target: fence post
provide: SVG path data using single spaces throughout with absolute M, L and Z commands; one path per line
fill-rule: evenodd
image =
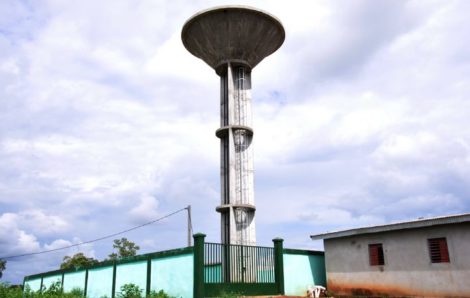
M 196 233 L 198 234 L 193 235 L 194 241 L 194 279 L 193 294 L 193 298 L 204 298 L 204 244 L 206 235 L 201 233 Z
M 274 240 L 273 238 L 274 246 L 274 255 L 275 253 L 274 260 L 275 280 L 278 290 L 278 294 L 282 294 L 283 295 L 285 294 L 284 285 L 284 278 L 283 257 L 283 239 L 279 238 L 275 238 Z
M 84 292 L 84 297 L 87 297 L 88 284 L 88 280 L 89 270 L 87 269 L 85 269 L 85 277 Z
M 112 291 L 111 298 L 115 298 L 116 290 L 116 272 L 117 270 L 116 265 L 116 261 L 114 261 L 113 263 L 113 267 L 112 284 Z
M 151 267 L 152 263 L 151 261 L 151 257 L 149 256 L 147 260 L 147 266 L 146 289 L 146 297 L 148 297 L 150 296 L 151 288 Z
M 61 291 L 63 294 L 64 290 L 64 274 L 65 276 L 64 272 L 62 272 L 61 281 Z

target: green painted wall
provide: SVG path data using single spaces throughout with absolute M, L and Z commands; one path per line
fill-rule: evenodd
M 133 283 L 143 290 L 141 294 L 145 295 L 146 288 L 147 270 L 147 261 L 138 261 L 140 262 L 122 264 L 118 264 L 116 270 L 116 296 L 121 290 L 121 286 L 125 284 Z
M 59 281 L 60 283 L 62 279 L 62 274 L 58 274 L 60 275 L 56 275 L 45 277 L 43 279 L 43 288 L 48 289 L 52 283 Z
M 87 271 L 83 270 L 82 271 L 66 273 L 64 275 L 64 281 L 63 286 L 64 292 L 69 292 L 74 289 L 77 288 L 81 289 L 83 292 L 85 284 L 85 278 L 86 272 Z
M 89 269 L 88 283 L 87 290 L 87 297 L 92 298 L 100 298 L 104 296 L 111 297 L 112 293 L 112 284 L 113 270 L 113 266 L 109 266 L 107 267 L 97 268 L 93 269 Z
M 187 298 L 193 298 L 193 254 L 186 254 L 152 260 L 151 283 L 151 290 L 159 291 L 163 290 L 171 296 Z
M 312 285 L 319 285 L 326 286 L 326 277 L 324 256 L 320 255 L 312 255 L 290 254 L 284 253 L 283 257 L 284 267 L 284 272 L 285 294 L 288 295 L 298 295 L 305 296 L 307 288 Z
M 41 282 L 41 278 L 35 278 L 37 279 L 33 279 L 26 281 L 24 286 L 27 287 L 32 291 L 39 291 L 40 289 Z

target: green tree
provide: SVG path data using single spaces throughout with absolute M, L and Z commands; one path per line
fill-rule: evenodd
M 108 258 L 111 260 L 115 260 L 119 258 L 131 257 L 136 255 L 138 250 L 141 248 L 133 242 L 128 240 L 127 238 L 122 238 L 120 239 L 115 239 L 114 241 L 113 248 L 118 250 L 116 254 L 116 252 L 109 255 Z
M 0 278 L 2 278 L 3 274 L 3 272 L 6 268 L 6 262 L 8 261 L 0 259 Z
M 98 260 L 91 258 L 86 257 L 82 252 L 76 254 L 71 257 L 69 256 L 65 256 L 61 265 L 60 264 L 60 269 L 81 268 L 90 266 L 98 263 Z

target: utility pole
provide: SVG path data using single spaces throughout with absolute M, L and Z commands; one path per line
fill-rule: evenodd
M 191 211 L 191 205 L 189 205 L 184 209 L 186 209 L 188 213 L 187 214 L 187 235 L 188 247 L 191 247 L 192 245 L 192 228 Z

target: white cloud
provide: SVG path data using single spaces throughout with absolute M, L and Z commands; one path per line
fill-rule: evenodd
M 72 244 L 70 241 L 62 239 L 59 239 L 55 240 L 49 244 L 45 244 L 44 246 L 46 250 L 52 250 L 66 247 L 71 245 Z
M 336 225 L 342 228 L 351 228 L 370 225 L 371 224 L 378 224 L 384 221 L 381 217 L 363 214 L 361 215 L 355 216 L 349 211 L 342 209 L 335 209 L 337 208 L 326 209 L 322 208 L 317 210 L 305 212 L 301 214 L 299 219 L 310 222 L 312 224 L 320 222 L 330 222 L 333 218 Z
M 439 146 L 439 139 L 430 132 L 420 132 L 414 135 L 392 135 L 386 138 L 374 154 L 377 156 L 377 159 L 394 160 L 406 162 L 411 160 L 430 159 L 437 152 L 433 151 Z
M 55 215 L 46 215 L 43 211 L 39 210 L 26 210 L 18 213 L 17 223 L 22 227 L 38 235 L 52 235 L 64 232 L 68 230 L 69 225 L 64 219 L 59 216 Z
M 67 222 L 59 216 L 46 214 L 41 210 L 27 210 L 16 213 L 5 213 L 0 216 L 2 224 L 5 228 L 4 233 L 5 239 L 8 235 L 8 232 L 6 232 L 9 228 L 15 234 L 21 235 L 16 237 L 18 239 L 22 239 L 21 242 L 26 244 L 25 240 L 32 243 L 36 241 L 35 235 L 45 236 L 46 235 L 53 235 L 65 232 L 69 228 Z M 10 237 L 14 241 L 15 237 Z
M 2 256 L 10 256 L 8 255 L 27 253 L 36 252 L 40 247 L 39 243 L 34 235 L 23 230 L 18 226 L 19 218 L 18 214 L 10 213 L 3 213 L 0 217 L 0 226 L 2 227 L 0 230 L 0 245 Z
M 142 223 L 149 222 L 149 221 L 157 219 L 158 213 L 158 200 L 154 197 L 149 195 L 145 195 L 140 198 L 140 203 L 130 210 L 130 214 L 135 222 Z

